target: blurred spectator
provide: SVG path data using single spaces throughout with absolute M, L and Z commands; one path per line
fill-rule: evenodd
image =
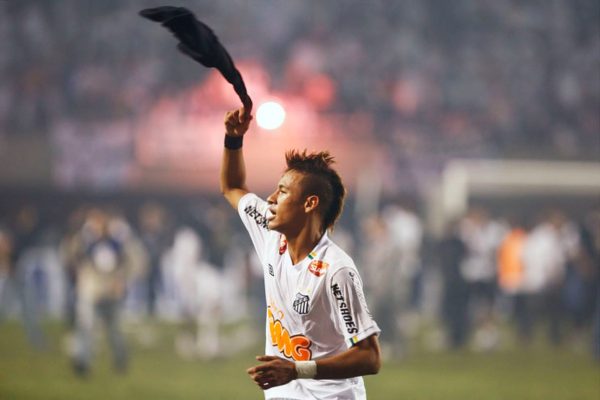
M 567 265 L 569 257 L 569 246 L 570 238 L 565 238 L 562 231 L 565 226 L 565 218 L 557 209 L 546 214 L 540 223 L 534 227 L 528 236 L 523 248 L 524 276 L 524 290 L 530 295 L 534 310 L 529 311 L 531 315 L 542 314 L 548 323 L 549 338 L 553 344 L 558 345 L 562 338 L 562 326 L 564 322 L 564 305 L 562 296 Z
M 148 203 L 143 205 L 139 212 L 139 235 L 147 254 L 149 263 L 146 275 L 145 289 L 146 291 L 146 307 L 148 315 L 155 316 L 157 298 L 162 288 L 161 262 L 163 254 L 170 245 L 172 240 L 170 231 L 171 227 L 167 215 L 166 210 L 158 204 Z
M 400 326 L 400 335 L 406 342 L 415 337 L 420 327 L 421 315 L 420 311 L 423 279 L 423 273 L 421 257 L 421 248 L 423 240 L 423 228 L 420 218 L 415 212 L 413 207 L 409 205 L 407 200 L 393 203 L 382 209 L 381 215 L 386 227 L 387 234 L 391 247 L 390 262 L 395 264 L 394 268 L 397 272 L 392 275 L 395 281 L 397 295 L 395 304 Z M 407 351 L 406 347 L 403 351 Z
M 599 288 L 600 272 L 600 265 L 599 250 L 596 236 L 599 234 L 599 228 L 592 225 L 600 223 L 600 218 L 589 213 L 577 228 L 578 232 L 569 231 L 571 236 L 577 235 L 578 239 L 578 246 L 574 250 L 572 255 L 568 264 L 565 286 L 565 296 L 567 312 L 572 316 L 572 321 L 576 329 L 580 330 L 585 328 L 587 324 L 591 321 L 594 308 L 594 301 L 595 295 Z
M 504 238 L 501 243 L 498 250 L 498 285 L 502 293 L 510 300 L 511 314 L 515 317 L 518 335 L 522 342 L 527 342 L 531 339 L 532 333 L 531 317 L 526 303 L 527 298 L 523 293 L 524 273 L 523 254 L 523 250 L 527 237 L 527 233 L 523 227 L 514 217 L 510 222 L 510 230 Z
M 421 247 L 423 239 L 423 228 L 419 217 L 409 207 L 398 204 L 394 204 L 389 206 L 382 211 L 382 216 L 387 226 L 389 236 L 394 248 L 394 257 L 397 261 L 404 284 L 409 286 L 406 290 L 408 297 L 404 300 L 405 304 L 404 308 L 414 308 L 418 305 L 420 294 L 422 273 L 421 256 Z
M 80 207 L 69 214 L 66 225 L 66 230 L 60 243 L 60 254 L 65 274 L 66 283 L 65 288 L 66 293 L 65 310 L 65 319 L 66 325 L 69 331 L 74 331 L 76 327 L 77 282 L 77 270 L 82 258 L 84 257 L 84 248 L 80 242 L 80 238 L 81 229 L 85 221 L 86 211 L 84 207 Z
M 575 339 L 580 342 L 588 327 L 593 326 L 595 318 L 598 326 L 593 328 L 595 357 L 600 361 L 600 231 L 600 212 L 596 210 L 586 214 L 579 227 L 579 252 L 573 260 L 571 273 L 566 283 L 567 291 L 567 298 L 572 297 L 567 302 L 567 311 L 573 320 L 576 335 Z
M 77 314 L 76 321 L 77 329 L 76 348 L 72 364 L 77 374 L 84 376 L 90 372 L 96 317 L 100 318 L 104 324 L 113 358 L 113 365 L 116 371 L 125 373 L 128 363 L 128 356 L 125 341 L 122 332 L 120 317 L 122 302 L 126 293 L 128 279 L 140 273 L 140 266 L 144 264 L 143 256 L 126 222 L 100 209 L 90 209 L 87 214 L 84 224 L 79 233 L 79 243 L 82 255 L 77 267 Z
M 12 252 L 12 242 L 9 231 L 6 226 L 0 225 L 0 321 L 4 318 L 4 314 L 9 312 L 8 311 L 9 294 L 12 276 L 13 269 L 11 260 Z
M 379 323 L 381 329 L 380 340 L 384 357 L 396 357 L 405 355 L 407 351 L 407 346 L 405 334 L 400 327 L 400 319 L 406 305 L 403 300 L 409 298 L 410 288 L 403 276 L 394 252 L 394 245 L 384 219 L 378 214 L 364 220 L 362 229 L 364 241 L 362 245 L 361 254 L 362 260 L 361 264 L 364 271 L 365 291 L 370 294 L 373 316 Z
M 496 346 L 499 338 L 495 321 L 494 310 L 497 289 L 496 276 L 496 251 L 504 235 L 505 230 L 501 224 L 491 219 L 485 209 L 476 207 L 471 209 L 460 223 L 460 236 L 466 247 L 467 253 L 461 265 L 461 273 L 467 284 L 471 320 L 469 326 L 473 332 L 476 349 L 488 350 Z
M 10 311 L 12 300 L 16 299 L 29 343 L 36 349 L 42 349 L 44 345 L 44 338 L 40 324 L 40 305 L 38 301 L 39 283 L 34 279 L 34 275 L 39 276 L 38 264 L 31 254 L 35 246 L 39 244 L 40 234 L 40 225 L 38 209 L 30 205 L 26 205 L 18 208 L 10 230 L 5 230 L 3 242 L 5 261 L 5 275 L 0 306 L 0 318 L 4 318 L 2 314 Z
M 185 358 L 199 357 L 209 359 L 222 355 L 226 348 L 222 342 L 221 328 L 223 319 L 222 312 L 224 283 L 221 272 L 213 265 L 204 260 L 202 240 L 193 230 L 187 227 L 183 227 L 176 232 L 173 247 L 167 263 L 172 269 L 174 282 L 177 286 L 180 311 L 184 321 L 190 322 L 193 327 L 193 334 L 180 333 L 176 339 L 176 350 L 179 355 Z
M 467 253 L 466 247 L 459 234 L 459 227 L 457 222 L 451 222 L 448 227 L 445 236 L 439 244 L 438 252 L 440 265 L 442 270 L 443 284 L 442 309 L 442 320 L 446 327 L 447 336 L 450 347 L 454 349 L 459 348 L 465 345 L 468 339 L 468 326 L 469 322 L 468 311 L 468 289 L 467 284 L 461 272 L 461 266 Z

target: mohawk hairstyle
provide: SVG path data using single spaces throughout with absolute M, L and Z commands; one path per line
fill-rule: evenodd
M 319 198 L 319 211 L 322 217 L 324 230 L 331 230 L 341 214 L 343 208 L 346 191 L 341 179 L 336 171 L 331 166 L 335 161 L 328 151 L 314 152 L 310 153 L 305 149 L 304 151 L 290 150 L 286 152 L 285 156 L 287 165 L 286 172 L 291 170 L 303 173 L 308 179 L 303 179 L 303 195 L 317 195 Z

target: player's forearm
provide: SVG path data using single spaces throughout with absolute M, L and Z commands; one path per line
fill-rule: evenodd
M 224 149 L 221 168 L 220 183 L 221 191 L 233 207 L 236 208 L 240 198 L 247 191 L 246 186 L 246 176 L 245 167 L 242 149 L 244 135 L 247 131 L 252 118 L 250 111 L 243 108 L 225 113 L 225 129 L 226 133 L 224 143 Z
M 220 180 L 221 193 L 226 194 L 231 190 L 240 189 L 246 190 L 246 174 L 242 148 L 234 150 L 225 148 L 223 152 Z
M 334 356 L 317 360 L 317 374 L 314 379 L 344 379 L 359 376 L 377 374 L 381 366 L 380 351 L 376 336 L 372 336 L 365 339 L 345 352 Z

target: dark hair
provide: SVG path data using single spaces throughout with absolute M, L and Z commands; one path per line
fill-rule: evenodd
M 333 157 L 326 151 L 308 153 L 306 149 L 302 152 L 291 150 L 287 151 L 285 155 L 287 166 L 286 172 L 291 170 L 300 172 L 311 179 L 303 179 L 303 195 L 317 195 L 319 199 L 319 208 L 322 219 L 324 230 L 332 229 L 335 223 L 341 214 L 343 208 L 346 191 L 339 175 L 331 166 L 335 161 Z

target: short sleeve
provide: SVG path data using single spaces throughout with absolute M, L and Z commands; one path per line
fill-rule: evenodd
M 377 334 L 381 331 L 373 319 L 366 303 L 361 280 L 356 270 L 352 268 L 347 267 L 339 270 L 332 275 L 330 283 L 329 292 L 330 300 L 332 304 L 335 321 L 339 327 L 344 336 L 347 346 L 350 347 L 373 334 Z
M 268 215 L 268 203 L 253 193 L 247 193 L 242 197 L 238 203 L 238 212 L 243 223 L 249 234 L 258 255 L 262 263 L 265 252 L 265 248 L 268 238 L 272 233 L 268 228 L 267 213 Z

